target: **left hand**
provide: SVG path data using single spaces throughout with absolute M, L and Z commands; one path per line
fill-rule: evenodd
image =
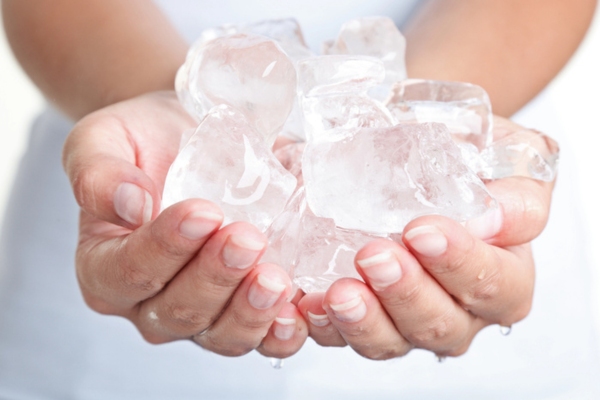
M 477 333 L 490 324 L 510 326 L 526 317 L 531 307 L 534 283 L 534 263 L 529 242 L 540 234 L 547 222 L 554 183 L 542 182 L 519 176 L 487 182 L 488 189 L 499 202 L 499 208 L 463 225 L 446 217 L 438 216 L 426 216 L 415 219 L 406 226 L 402 239 L 407 248 L 388 240 L 376 240 L 359 251 L 355 259 L 356 267 L 366 283 L 349 278 L 336 281 L 326 293 L 308 294 L 300 300 L 298 307 L 308 322 L 310 334 L 316 342 L 324 346 L 351 346 L 358 354 L 371 359 L 385 359 L 402 356 L 414 348 L 428 349 L 439 356 L 457 356 L 466 352 Z

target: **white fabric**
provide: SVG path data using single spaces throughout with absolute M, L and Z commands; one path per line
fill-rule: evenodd
M 418 350 L 401 359 L 378 363 L 363 359 L 348 349 L 318 348 L 310 339 L 300 353 L 290 358 L 281 371 L 271 368 L 267 359 L 255 353 L 239 358 L 226 358 L 209 353 L 188 342 L 154 346 L 145 343 L 132 325 L 124 319 L 97 315 L 84 305 L 76 283 L 73 264 L 78 211 L 60 164 L 60 150 L 71 123 L 50 108 L 35 122 L 27 151 L 22 160 L 0 238 L 0 271 L 6 271 L 0 282 L 0 399 L 332 399 L 398 398 L 421 399 L 599 399 L 600 390 L 594 378 L 600 376 L 589 301 L 587 264 L 584 258 L 577 203 L 572 197 L 574 181 L 571 177 L 572 154 L 563 148 L 560 176 L 556 188 L 552 213 L 547 229 L 534 245 L 537 268 L 536 292 L 533 310 L 526 320 L 516 325 L 509 337 L 502 336 L 495 325 L 480 332 L 466 356 L 437 363 L 433 354 Z M 203 27 L 227 22 L 293 15 L 279 8 L 288 3 L 262 0 L 260 7 L 248 7 L 245 1 L 219 1 L 216 9 L 197 10 L 197 2 L 190 0 L 164 1 L 160 3 L 191 40 Z M 326 38 L 333 36 L 342 21 L 361 14 L 386 14 L 391 3 L 397 21 L 401 21 L 414 2 L 370 1 L 347 1 L 337 6 L 343 13 L 335 19 L 335 5 L 320 1 L 303 1 L 298 15 L 313 46 L 321 34 Z M 550 107 L 542 96 L 517 115 L 517 121 L 547 132 L 560 140 L 560 133 Z M 335 23 L 326 26 L 318 21 L 330 19 Z

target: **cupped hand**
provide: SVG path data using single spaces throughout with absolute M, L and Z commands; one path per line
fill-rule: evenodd
M 196 125 L 180 106 L 173 91 L 149 94 L 107 107 L 84 118 L 75 127 L 65 143 L 63 163 L 81 209 L 79 242 L 76 257 L 77 276 L 84 299 L 91 308 L 100 313 L 123 316 L 133 322 L 148 342 L 161 343 L 182 339 L 190 339 L 207 349 L 223 355 L 238 356 L 255 349 L 268 356 L 285 357 L 295 353 L 307 337 L 307 326 L 296 307 L 286 301 L 291 291 L 291 282 L 285 271 L 273 264 L 257 264 L 267 245 L 267 238 L 252 225 L 240 222 L 221 227 L 223 214 L 219 207 L 204 199 L 191 199 L 178 203 L 159 213 L 161 193 L 168 169 L 177 153 L 182 132 Z
M 380 240 L 370 243 L 357 253 L 354 264 L 366 283 L 353 279 L 343 279 L 335 282 L 326 293 L 305 295 L 297 305 L 309 324 L 310 335 L 319 344 L 327 346 L 351 346 L 358 354 L 373 359 L 385 359 L 402 356 L 414 348 L 428 349 L 439 356 L 457 356 L 466 352 L 477 333 L 491 323 L 508 327 L 526 317 L 531 308 L 535 272 L 530 243 L 544 228 L 548 218 L 553 184 L 522 177 L 511 177 L 488 182 L 486 186 L 499 203 L 499 207 L 464 225 L 442 216 L 426 216 L 415 219 L 407 225 L 402 236 L 402 245 L 389 240 Z M 504 120 L 497 120 L 499 134 L 511 123 Z

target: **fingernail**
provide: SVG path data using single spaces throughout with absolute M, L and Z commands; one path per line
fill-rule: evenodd
M 288 340 L 292 338 L 295 332 L 296 322 L 294 318 L 286 318 L 276 317 L 275 320 L 274 331 L 274 335 L 280 340 L 284 341 Z
M 192 240 L 197 240 L 205 237 L 218 227 L 223 218 L 220 214 L 214 213 L 207 211 L 196 211 L 191 213 L 180 223 L 179 230 L 180 234 L 185 237 Z
M 428 225 L 416 227 L 403 234 L 404 236 L 414 250 L 424 256 L 429 257 L 437 257 L 443 254 L 447 249 L 448 243 L 445 236 L 437 227 Z
M 114 195 L 114 205 L 116 214 L 121 218 L 133 225 L 138 226 L 151 220 L 153 208 L 153 203 L 151 194 L 135 184 L 125 182 L 120 184 Z
M 228 237 L 222 250 L 222 260 L 227 267 L 243 269 L 253 265 L 257 260 L 260 253 L 265 248 L 265 243 L 237 234 L 233 234 Z
M 330 304 L 331 308 L 338 319 L 343 322 L 348 322 L 350 323 L 357 322 L 364 318 L 367 310 L 366 305 L 360 295 L 357 295 L 356 297 L 346 302 L 339 304 Z
M 255 309 L 267 309 L 273 306 L 282 294 L 286 287 L 284 283 L 268 278 L 260 273 L 251 286 L 248 293 L 248 301 Z
M 358 264 L 368 278 L 369 283 L 374 290 L 383 290 L 400 280 L 402 274 L 400 265 L 393 253 L 386 251 L 364 259 L 356 260 Z
M 474 236 L 482 240 L 490 239 L 496 235 L 501 229 L 503 221 L 503 214 L 500 207 L 495 207 L 482 215 L 466 222 L 466 229 Z
M 318 327 L 322 327 L 326 326 L 330 324 L 330 320 L 327 314 L 318 315 L 320 314 L 314 314 L 309 311 L 307 311 L 308 318 L 311 324 Z

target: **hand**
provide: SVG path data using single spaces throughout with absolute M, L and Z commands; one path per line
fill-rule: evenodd
M 464 225 L 442 216 L 426 216 L 418 218 L 407 225 L 402 236 L 405 247 L 388 240 L 380 240 L 370 243 L 358 252 L 355 260 L 356 267 L 366 283 L 351 279 L 336 281 L 325 294 L 307 294 L 299 303 L 299 308 L 309 323 L 310 336 L 319 344 L 327 346 L 343 346 L 347 344 L 364 357 L 375 359 L 385 359 L 404 355 L 414 348 L 423 348 L 442 356 L 457 356 L 466 352 L 475 335 L 482 329 L 491 324 L 509 326 L 526 317 L 531 307 L 534 282 L 534 264 L 529 242 L 539 235 L 547 222 L 553 184 L 520 177 L 511 177 L 486 183 L 488 189 L 499 202 L 500 208 Z M 495 133 L 503 134 L 513 123 L 498 119 Z
M 256 348 L 265 355 L 284 358 L 298 351 L 307 336 L 307 327 L 296 307 L 285 301 L 291 291 L 291 282 L 284 270 L 273 264 L 257 264 L 267 245 L 267 238 L 253 226 L 246 223 L 233 223 L 220 229 L 224 214 L 215 204 L 199 199 L 190 199 L 171 206 L 158 215 L 162 189 L 169 166 L 177 154 L 181 132 L 196 125 L 180 106 L 173 92 L 161 92 L 138 97 L 100 110 L 82 119 L 71 132 L 65 144 L 63 161 L 77 200 L 81 207 L 80 234 L 76 258 L 77 275 L 84 299 L 91 308 L 100 313 L 123 316 L 133 322 L 149 343 L 161 343 L 188 338 L 210 351 L 229 356 L 242 355 Z

